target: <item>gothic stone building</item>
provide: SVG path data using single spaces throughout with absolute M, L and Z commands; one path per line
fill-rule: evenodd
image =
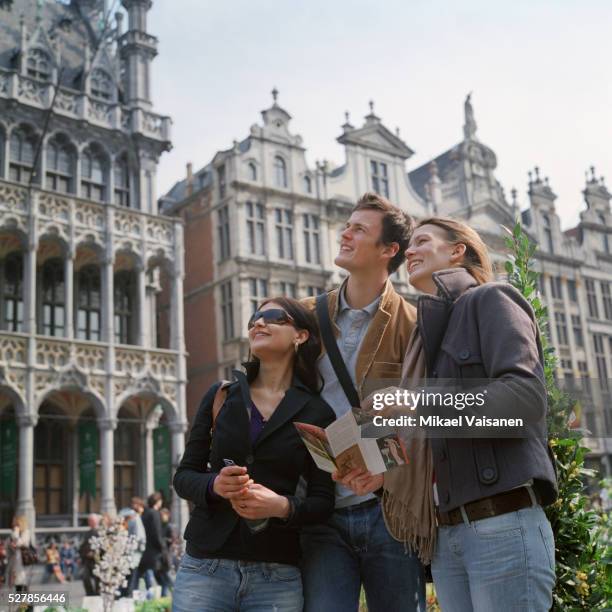
M 190 332 L 187 338 L 188 366 L 187 403 L 191 419 L 205 390 L 218 378 L 227 378 L 248 352 L 246 324 L 256 304 L 265 296 L 288 295 L 300 298 L 328 290 L 340 282 L 343 274 L 333 264 L 343 226 L 357 198 L 369 189 L 382 194 L 418 219 L 432 214 L 449 215 L 464 219 L 480 232 L 490 249 L 497 274 L 503 277 L 505 250 L 502 226 L 511 227 L 520 213 L 515 189 L 510 203 L 495 176 L 496 154 L 479 140 L 471 100 L 466 98 L 463 140 L 439 156 L 407 173 L 405 164 L 413 155 L 412 149 L 395 133 L 386 128 L 370 103 L 370 111 L 361 127 L 351 125 L 348 115 L 337 140 L 344 148 L 344 164 L 336 166 L 324 161 L 308 167 L 302 138 L 290 132 L 291 115 L 277 103 L 278 91 L 273 91 L 273 105 L 262 112 L 262 123 L 252 125 L 247 136 L 221 152 L 195 173 L 188 163 L 187 174 L 159 201 L 163 212 L 180 217 L 185 222 L 185 322 Z M 605 473 L 610 473 L 611 440 L 603 439 L 603 432 L 612 430 L 612 413 L 608 397 L 608 372 L 612 365 L 612 255 L 608 241 L 611 225 L 609 192 L 593 172 L 587 179 L 584 194 L 587 207 L 577 228 L 563 232 L 555 211 L 553 191 L 537 168 L 529 180 L 529 207 L 522 214 L 525 227 L 539 246 L 536 265 L 542 273 L 541 289 L 552 320 L 550 335 L 559 357 L 558 377 L 575 386 L 585 385 L 598 399 L 596 409 L 588 410 L 589 402 L 583 400 L 581 423 L 593 431 L 591 464 Z M 406 271 L 402 268 L 392 277 L 396 287 L 408 300 L 417 298 L 407 283 Z
M 12 514 L 25 514 L 38 531 L 83 525 L 88 511 L 114 512 L 134 495 L 145 495 L 160 487 L 170 496 L 170 472 L 182 453 L 187 425 L 185 395 L 185 353 L 183 331 L 183 221 L 158 214 L 155 187 L 156 167 L 161 153 L 170 149 L 170 118 L 154 113 L 150 96 L 150 64 L 156 53 L 157 39 L 146 31 L 151 0 L 121 0 L 124 11 L 110 17 L 102 0 L 74 0 L 70 2 L 15 0 L 0 7 L 0 420 L 2 472 L 0 527 L 9 527 Z M 170 501 L 178 527 L 184 526 L 186 506 L 176 498 Z

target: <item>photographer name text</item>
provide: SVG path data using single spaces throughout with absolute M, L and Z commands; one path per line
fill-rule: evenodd
M 471 415 L 461 415 L 451 418 L 434 415 L 423 415 L 415 416 L 403 415 L 395 417 L 385 417 L 381 415 L 376 415 L 373 419 L 373 425 L 377 426 L 406 427 L 465 427 L 522 427 L 524 424 L 522 418 L 499 418 Z

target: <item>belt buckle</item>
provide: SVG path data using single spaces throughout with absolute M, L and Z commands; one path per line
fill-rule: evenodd
M 494 497 L 488 497 L 482 502 L 484 502 L 483 506 L 483 510 L 487 517 L 490 518 L 498 515 L 497 513 L 494 501 Z

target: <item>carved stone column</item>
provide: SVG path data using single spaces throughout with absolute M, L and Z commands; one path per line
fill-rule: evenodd
M 36 222 L 31 216 L 29 226 L 30 231 L 27 250 L 25 254 L 24 269 L 24 331 L 31 335 L 35 335 L 37 331 L 36 326 L 36 308 L 37 254 L 38 241 L 36 234 Z M 32 208 L 31 215 L 33 216 L 36 206 L 36 196 L 32 194 L 30 204 Z
M 65 298 L 65 325 L 64 334 L 66 338 L 74 338 L 75 334 L 74 333 L 74 252 L 68 252 L 64 261 L 64 276 Z
M 184 263 L 183 228 L 181 223 L 176 222 L 174 225 L 174 240 L 175 246 L 174 250 L 175 256 L 174 267 L 175 271 L 172 277 L 171 302 L 171 339 L 170 348 L 181 353 L 185 353 L 184 326 L 184 308 L 183 297 Z
M 34 429 L 38 420 L 37 416 L 31 413 L 16 416 L 16 419 L 19 431 L 19 462 L 18 485 L 18 496 L 16 514 L 25 516 L 27 520 L 29 528 L 32 534 L 35 527 L 36 514 L 34 504 Z
M 98 420 L 98 425 L 100 432 L 100 449 L 101 471 L 101 495 L 100 512 L 109 514 L 113 517 L 116 513 L 116 507 L 114 495 L 114 431 L 117 426 L 117 420 L 106 418 Z
M 182 457 L 185 449 L 185 434 L 188 429 L 188 423 L 185 421 L 179 421 L 168 424 L 171 433 L 172 465 L 172 475 L 174 475 Z M 173 489 L 172 508 L 172 514 L 173 520 L 177 527 L 178 532 L 182 536 L 189 517 L 188 507 L 186 501 L 179 497 Z
M 140 265 L 137 271 L 138 277 L 138 297 L 137 312 L 139 313 L 138 322 L 138 344 L 143 347 L 149 347 L 149 341 L 148 333 L 149 327 L 149 312 L 147 307 L 146 288 L 146 271 L 144 263 Z

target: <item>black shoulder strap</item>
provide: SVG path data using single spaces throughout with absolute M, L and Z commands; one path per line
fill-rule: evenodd
M 340 352 L 334 335 L 328 308 L 327 294 L 323 293 L 316 297 L 316 311 L 319 323 L 322 339 L 332 365 L 338 379 L 351 406 L 355 408 L 360 406 L 360 399 Z
M 246 408 L 250 420 L 251 417 L 251 405 L 252 401 L 249 388 L 248 382 L 246 376 L 242 371 L 238 370 L 232 370 L 235 380 L 237 380 L 239 384 L 240 389 L 244 404 Z

